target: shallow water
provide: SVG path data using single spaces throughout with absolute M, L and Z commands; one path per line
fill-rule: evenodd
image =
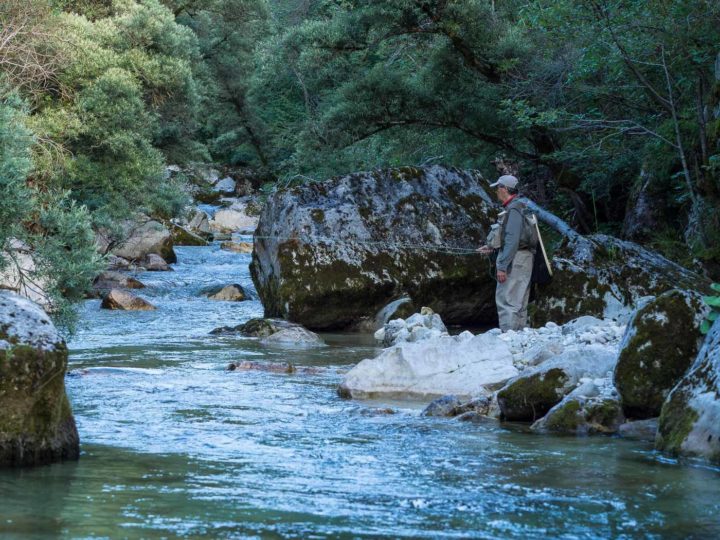
M 259 302 L 226 303 L 207 300 L 201 293 L 207 286 L 237 283 L 250 290 L 249 257 L 212 248 L 177 248 L 180 262 L 172 273 L 147 273 L 139 276 L 149 287 L 140 293 L 160 308 L 154 312 L 100 312 L 98 300 L 86 301 L 82 315 L 86 325 L 70 343 L 71 357 L 67 385 L 82 440 L 81 461 L 22 471 L 0 472 L 0 534 L 2 538 L 349 537 L 591 538 L 598 537 L 720 537 L 720 471 L 692 463 L 679 464 L 656 456 L 649 445 L 608 438 L 551 438 L 526 433 L 523 427 L 419 417 L 422 403 L 344 401 L 334 391 L 347 368 L 377 351 L 372 340 L 361 336 L 327 335 L 328 348 L 299 350 L 263 347 L 251 339 L 211 336 L 207 332 L 218 326 L 238 324 L 263 313 Z M 239 361 L 284 362 L 317 370 L 290 375 L 255 371 L 226 371 L 227 363 Z

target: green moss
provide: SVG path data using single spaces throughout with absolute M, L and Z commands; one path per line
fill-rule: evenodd
M 543 426 L 545 430 L 558 433 L 576 433 L 585 422 L 584 418 L 581 412 L 581 406 L 579 402 L 575 400 L 569 400 L 562 406 L 553 410 L 545 422 Z
M 0 352 L 0 448 L 0 466 L 21 466 L 41 464 L 68 458 L 77 458 L 79 448 L 70 406 L 65 393 L 64 378 L 67 362 L 67 350 L 62 344 L 52 351 L 41 351 L 27 345 L 20 344 Z
M 620 353 L 614 376 L 615 383 L 620 393 L 623 410 L 628 417 L 635 419 L 644 419 L 658 416 L 668 393 L 684 375 L 698 353 L 699 331 L 695 323 L 695 311 L 686 303 L 685 294 L 680 291 L 672 291 L 659 297 L 641 309 L 630 324 L 634 334 L 626 341 Z M 681 332 L 675 332 L 679 328 L 685 329 Z
M 207 246 L 208 242 L 201 237 L 177 225 L 170 223 L 169 226 L 171 231 L 173 244 L 180 246 Z
M 687 396 L 685 390 L 679 389 L 672 393 L 669 400 L 663 406 L 659 420 L 658 433 L 656 441 L 656 449 L 666 452 L 676 456 L 681 454 L 682 447 L 684 442 L 692 430 L 695 423 L 699 417 L 697 412 L 689 406 Z
M 590 431 L 604 433 L 614 433 L 622 421 L 623 417 L 620 405 L 617 401 L 608 399 L 592 403 L 586 407 L 584 417 L 589 426 Z
M 315 223 L 320 224 L 324 222 L 325 220 L 325 212 L 321 209 L 313 209 L 310 213 L 311 217 Z
M 498 401 L 502 413 L 503 419 L 513 421 L 533 421 L 544 416 L 550 409 L 561 401 L 563 395 L 558 390 L 566 384 L 568 377 L 561 368 L 553 368 L 547 371 L 520 378 L 510 383 L 498 393 Z

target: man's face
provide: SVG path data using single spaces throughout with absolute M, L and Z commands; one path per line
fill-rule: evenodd
M 496 195 L 498 199 L 503 203 L 506 199 L 508 195 L 507 188 L 501 185 L 500 185 L 496 187 Z

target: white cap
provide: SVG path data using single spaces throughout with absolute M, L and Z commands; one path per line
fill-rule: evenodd
M 516 188 L 519 182 L 515 176 L 511 175 L 503 175 L 494 183 L 490 184 L 490 187 L 493 188 L 501 185 L 507 188 L 514 189 Z

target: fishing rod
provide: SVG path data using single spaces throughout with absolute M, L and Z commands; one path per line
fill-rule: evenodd
M 441 244 L 414 243 L 404 242 L 379 241 L 355 239 L 351 240 L 341 240 L 324 236 L 307 235 L 289 236 L 284 236 L 254 235 L 253 240 L 294 241 L 299 241 L 309 245 L 311 241 L 337 245 L 337 244 L 369 246 L 384 249 L 401 249 L 423 251 L 431 251 L 448 254 L 457 255 L 478 255 L 489 256 L 473 248 L 466 248 Z

